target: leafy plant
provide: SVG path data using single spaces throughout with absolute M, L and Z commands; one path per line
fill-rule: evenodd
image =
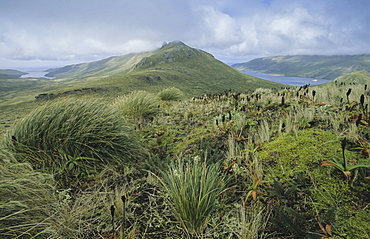
M 307 206 L 302 203 L 299 195 L 305 194 L 304 190 L 298 188 L 304 186 L 304 182 L 298 182 L 302 180 L 301 176 L 297 175 L 297 179 L 298 183 L 291 181 L 285 184 L 281 183 L 280 181 L 274 180 L 273 184 L 270 190 L 267 191 L 270 193 L 270 201 L 269 206 L 271 207 L 272 213 L 270 220 L 275 227 L 275 230 L 285 236 L 290 236 L 294 238 L 314 238 L 312 237 L 307 237 L 307 236 L 312 228 L 315 231 L 314 225 L 311 225 L 311 220 L 313 215 L 302 210 Z
M 248 170 L 247 175 L 251 181 L 251 184 L 250 189 L 247 194 L 244 200 L 244 205 L 246 204 L 249 198 L 249 197 L 253 196 L 252 197 L 255 202 L 257 200 L 258 188 L 262 180 L 263 176 L 262 163 L 258 161 L 257 157 L 254 157 L 253 161 L 250 163 L 246 165 L 248 167 L 247 172 Z
M 276 226 L 277 230 L 284 233 L 286 231 L 294 238 L 306 238 L 306 233 L 303 226 L 302 225 L 306 220 L 306 218 L 301 214 L 297 212 L 293 209 L 291 207 L 285 206 L 276 206 L 272 205 L 272 209 L 274 213 L 274 214 L 270 219 L 275 226 Z
M 343 162 L 341 162 L 333 158 L 332 160 L 328 160 L 322 163 L 323 166 L 330 166 L 335 168 L 339 170 L 345 175 L 348 180 L 350 179 L 352 174 L 351 171 L 358 168 L 370 168 L 370 165 L 362 164 L 351 164 L 347 158 L 345 156 L 345 149 L 347 144 L 347 140 L 345 137 L 341 142 L 342 150 L 342 154 Z
M 196 161 L 192 163 L 185 164 L 181 160 L 178 165 L 172 164 L 168 171 L 162 173 L 163 177 L 162 186 L 167 195 L 169 200 L 173 206 L 174 210 L 176 216 L 187 233 L 194 236 L 201 236 L 212 213 L 216 209 L 217 203 L 217 197 L 223 190 L 225 183 L 224 177 L 220 176 L 219 166 L 215 164 L 211 165 L 207 165 Z
M 143 148 L 131 130 L 112 108 L 105 105 L 95 100 L 89 100 L 65 99 L 60 101 L 51 102 L 35 110 L 15 125 L 13 129 L 8 132 L 6 142 L 8 148 L 17 153 L 18 157 L 21 161 L 28 162 L 37 169 L 41 169 L 56 175 L 56 179 L 60 180 L 63 184 L 73 179 L 85 178 L 108 165 L 120 165 L 138 160 L 143 156 Z

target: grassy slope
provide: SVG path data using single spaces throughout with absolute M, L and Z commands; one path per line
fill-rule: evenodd
M 64 78 L 85 78 L 93 76 L 99 76 L 103 77 L 128 72 L 132 66 L 141 60 L 145 56 L 150 54 L 150 52 L 145 52 L 136 54 L 133 53 L 121 56 L 112 57 L 98 61 L 88 63 L 84 63 L 66 66 L 61 68 L 53 69 L 48 70 L 48 74 L 45 75 L 51 77 Z
M 219 162 L 226 168 L 223 172 L 231 176 L 230 189 L 222 196 L 228 199 L 220 202 L 220 208 L 209 227 L 221 233 L 231 232 L 238 233 L 238 227 L 230 227 L 239 221 L 237 207 L 246 197 L 247 192 L 252 189 L 253 175 L 250 161 L 256 154 L 263 164 L 262 181 L 256 188 L 256 201 L 250 197 L 246 205 L 246 210 L 251 210 L 258 202 L 264 205 L 286 206 L 305 216 L 304 220 L 289 215 L 293 223 L 286 227 L 279 227 L 269 224 L 266 233 L 280 232 L 282 235 L 272 235 L 268 238 L 291 238 L 301 231 L 305 232 L 323 233 L 312 215 L 316 215 L 318 220 L 324 225 L 333 225 L 332 231 L 343 238 L 365 238 L 369 235 L 367 219 L 370 214 L 368 206 L 368 191 L 369 181 L 363 178 L 370 174 L 356 175 L 356 180 L 348 182 L 342 173 L 329 167 L 320 166 L 321 162 L 335 158 L 340 159 L 340 137 L 355 135 L 349 131 L 349 126 L 355 126 L 354 122 L 347 121 L 349 117 L 361 113 L 357 108 L 352 111 L 345 110 L 345 105 L 341 105 L 341 110 L 322 106 L 317 102 L 325 102 L 327 89 L 317 89 L 319 96 L 321 91 L 325 94 L 325 98 L 314 100 L 310 94 L 303 98 L 296 93 L 303 95 L 302 89 L 294 88 L 286 92 L 286 106 L 280 107 L 281 93 L 263 94 L 259 100 L 251 99 L 251 95 L 239 95 L 239 106 L 235 104 L 231 95 L 224 98 L 212 97 L 205 99 L 188 100 L 180 102 L 164 103 L 162 108 L 163 112 L 154 121 L 145 123 L 142 129 L 137 128 L 137 134 L 142 135 L 144 140 L 153 152 L 153 157 L 147 160 L 152 166 L 151 170 L 175 160 L 177 155 L 193 158 L 195 156 L 206 157 L 211 162 Z M 179 231 L 173 229 L 179 225 L 164 220 L 170 213 L 162 208 L 149 206 L 145 200 L 139 200 L 147 192 L 151 190 L 149 195 L 154 195 L 151 182 L 140 173 L 140 184 L 136 181 L 129 181 L 125 187 L 136 187 L 126 209 L 137 213 L 137 207 L 146 208 L 137 218 L 139 236 L 153 238 L 143 227 L 149 225 L 150 229 L 161 236 L 155 238 L 166 238 L 161 233 L 166 232 L 170 234 Z M 111 200 L 96 199 L 88 193 L 82 193 L 75 197 L 90 196 L 92 205 L 102 202 L 105 209 L 99 212 L 97 223 L 109 222 L 109 208 Z M 81 212 L 80 216 L 70 218 L 81 220 L 93 217 L 96 210 L 86 210 L 90 205 L 78 205 L 67 212 L 56 209 L 58 215 L 66 215 L 70 212 Z M 361 156 L 356 148 L 358 145 L 353 143 L 346 153 L 348 158 L 366 161 L 368 157 Z M 278 177 L 285 186 L 281 197 L 270 192 L 275 189 L 272 180 Z M 368 141 L 368 126 L 359 125 L 353 141 L 359 136 Z M 295 183 L 298 188 L 294 194 L 286 193 L 291 185 L 285 182 Z M 349 86 L 338 86 L 343 96 Z M 158 202 L 158 197 L 152 197 L 150 202 Z M 115 192 L 103 193 L 99 191 L 101 195 L 111 195 Z M 294 238 L 310 238 L 300 234 Z M 71 222 L 70 228 L 81 224 Z M 111 229 L 104 227 L 104 232 Z M 213 236 L 217 238 L 227 238 L 220 236 Z M 124 182 L 121 174 L 120 182 Z M 51 225 L 57 228 L 59 224 Z M 358 91 L 363 92 L 362 86 Z M 138 163 L 137 168 L 143 166 Z M 97 226 L 93 225 L 95 232 Z M 327 116 L 332 114 L 332 119 Z M 111 179 L 110 182 L 118 182 Z
M 308 55 L 298 55 L 294 56 L 281 56 L 261 58 L 252 60 L 248 62 L 233 65 L 236 69 L 243 71 L 253 71 L 265 73 L 282 75 L 327 79 L 332 80 L 342 75 L 348 74 L 355 71 L 365 70 L 370 72 L 370 55 L 356 55 L 330 56 Z
M 48 93 L 61 94 L 65 92 L 83 88 L 91 88 L 93 87 L 103 89 L 101 93 L 107 96 L 113 97 L 119 94 L 130 92 L 134 90 L 146 90 L 152 92 L 157 92 L 162 89 L 173 86 L 178 88 L 185 92 L 186 96 L 190 97 L 200 95 L 207 93 L 218 93 L 231 88 L 240 91 L 244 91 L 253 90 L 259 87 L 265 87 L 269 88 L 282 86 L 279 84 L 247 76 L 213 58 L 210 54 L 202 51 L 191 48 L 180 42 L 173 42 L 155 51 L 108 58 L 100 61 L 67 66 L 61 68 L 50 70 L 48 76 L 53 76 L 57 78 L 53 80 L 45 79 L 9 79 L 0 81 L 0 105 L 15 104 L 21 102 L 33 100 L 36 95 L 43 93 Z
M 182 43 L 171 43 L 163 47 L 142 58 L 140 62 L 132 66 L 130 72 L 106 77 L 99 79 L 95 78 L 85 79 L 87 81 L 74 86 L 79 87 L 88 87 L 110 88 L 114 87 L 123 93 L 135 90 L 145 90 L 155 92 L 167 87 L 176 87 L 184 91 L 187 96 L 196 96 L 208 93 L 218 93 L 229 89 L 233 89 L 237 91 L 250 91 L 260 87 L 270 88 L 283 86 L 280 84 L 263 80 L 245 75 L 217 60 L 209 54 L 200 50 L 191 48 Z M 100 75 L 100 72 L 95 73 Z
M 367 238 L 369 234 L 368 218 L 370 214 L 368 203 L 368 195 L 369 181 L 364 178 L 370 174 L 364 170 L 361 174 L 353 176 L 353 181 L 347 181 L 341 172 L 333 168 L 320 166 L 323 161 L 341 157 L 339 138 L 346 136 L 354 141 L 346 151 L 347 158 L 369 162 L 368 156 L 360 155 L 358 150 L 368 150 L 369 132 L 368 126 L 349 121 L 349 116 L 359 116 L 361 109 L 345 110 L 347 104 L 340 105 L 339 100 L 334 103 L 341 108 L 322 107 L 319 102 L 327 103 L 329 89 L 336 88 L 329 85 L 328 89 L 316 89 L 318 98 L 312 99 L 310 87 L 307 94 L 297 88 L 286 92 L 286 105 L 281 108 L 281 93 L 263 94 L 259 100 L 252 99 L 250 95 L 240 95 L 238 107 L 234 102 L 233 97 L 200 99 L 163 104 L 163 112 L 154 122 L 148 122 L 142 130 L 136 132 L 143 135 L 146 142 L 153 151 L 152 163 L 156 166 L 168 163 L 166 156 L 174 156 L 169 160 L 175 160 L 175 155 L 196 156 L 200 155 L 219 162 L 227 166 L 224 172 L 232 176 L 231 187 L 226 193 L 227 201 L 220 201 L 220 210 L 213 219 L 215 223 L 209 226 L 217 232 L 233 231 L 236 235 L 239 228 L 230 228 L 234 225 L 228 222 L 238 223 L 237 205 L 246 198 L 247 191 L 253 189 L 252 184 L 253 175 L 248 167 L 254 165 L 248 161 L 258 152 L 258 157 L 264 165 L 262 182 L 257 187 L 256 201 L 265 204 L 291 207 L 297 213 L 306 216 L 304 220 L 289 215 L 293 223 L 285 228 L 269 225 L 266 233 L 281 232 L 280 238 L 292 238 L 291 234 L 297 235 L 297 231 L 323 233 L 315 219 L 319 220 L 324 226 L 333 225 L 332 231 L 342 238 Z M 82 225 L 76 222 L 68 224 L 72 220 L 81 220 L 93 218 L 95 212 L 100 212 L 92 227 L 95 232 L 98 223 L 109 224 L 109 208 L 112 199 L 93 198 L 88 192 L 76 195 L 76 200 L 89 195 L 92 199 L 85 204 L 78 205 L 71 209 L 72 202 L 63 207 L 69 210 L 54 209 L 58 221 L 49 223 L 59 232 Z M 187 69 L 180 69 L 175 55 L 171 56 L 169 47 L 160 60 L 157 56 L 149 57 L 138 63 L 128 77 L 134 85 L 136 77 L 142 80 L 144 87 L 147 75 L 154 83 L 159 73 L 163 74 L 163 80 L 171 81 L 165 78 L 174 76 Z M 126 209 L 135 212 L 139 211 L 136 207 L 146 207 L 137 218 L 139 226 L 155 228 L 157 233 L 179 231 L 172 221 L 164 221 L 169 212 L 141 201 L 130 201 Z M 126 190 L 130 187 L 136 187 L 129 200 L 138 200 L 143 194 L 154 195 L 148 179 L 140 175 L 141 184 L 136 181 L 128 181 Z M 284 184 L 283 196 L 275 195 L 270 190 L 274 190 L 272 180 L 278 176 L 282 182 L 295 182 L 298 188 L 296 194 L 288 195 L 289 184 Z M 19 110 L 28 111 L 46 101 L 33 101 L 33 104 L 24 104 L 19 107 L 7 106 L 7 113 L 20 117 L 25 113 Z M 342 77 L 369 84 L 368 73 L 361 71 Z M 337 86 L 340 97 L 344 97 L 348 87 L 363 94 L 363 86 Z M 179 53 L 187 54 L 195 66 L 197 55 L 180 49 Z M 172 69 L 158 69 L 162 60 L 170 61 Z M 250 197 L 245 210 L 251 210 L 256 204 Z M 184 76 L 201 74 L 190 67 L 188 74 L 183 72 Z M 108 83 L 120 83 L 121 78 L 110 77 Z M 98 202 L 104 205 L 90 210 L 85 209 Z M 68 215 L 76 212 L 81 213 L 62 222 Z M 99 190 L 99 195 L 113 195 L 115 191 L 103 193 Z M 48 207 L 55 206 L 53 201 L 44 203 Z M 139 228 L 137 233 L 146 233 L 145 228 Z M 154 197 L 149 199 L 159 204 Z M 96 81 L 103 84 L 105 79 Z M 366 142 L 362 146 L 356 142 Z M 294 238 L 306 238 L 301 235 Z M 111 229 L 105 227 L 103 232 Z M 117 192 L 120 198 L 123 193 Z M 280 235 L 270 235 L 275 238 Z M 120 175 L 120 182 L 124 181 Z M 177 82 L 182 80 L 172 79 Z M 265 128 L 263 122 L 267 123 Z M 100 181 L 95 182 L 102 185 Z
M 171 43 L 151 53 L 130 54 L 125 56 L 114 57 L 101 61 L 65 67 L 58 70 L 53 71 L 57 78 L 53 80 L 47 79 L 9 79 L 0 81 L 0 124 L 7 128 L 15 118 L 23 116 L 31 110 L 37 102 L 34 102 L 37 95 L 43 93 L 62 94 L 67 91 L 84 88 L 102 88 L 97 92 L 86 92 L 86 94 L 113 99 L 118 95 L 136 90 L 144 90 L 156 93 L 162 89 L 173 86 L 182 90 L 187 97 L 199 96 L 208 93 L 218 93 L 230 89 L 241 92 L 246 92 L 261 87 L 269 88 L 283 86 L 280 84 L 274 83 L 245 75 L 215 59 L 208 53 L 191 48 L 182 43 Z M 56 71 L 61 72 L 56 75 Z M 73 69 L 67 72 L 68 69 Z
M 0 69 L 0 80 L 5 79 L 10 79 L 19 78 L 21 76 L 26 74 L 25 72 L 17 71 L 18 70 L 4 69 Z
M 332 83 L 333 84 L 347 83 L 362 84 L 369 84 L 370 80 L 370 73 L 364 70 L 360 71 L 353 72 L 349 74 L 341 76 L 335 79 Z

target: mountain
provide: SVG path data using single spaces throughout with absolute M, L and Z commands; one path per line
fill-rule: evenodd
M 339 76 L 348 74 L 352 72 L 364 70 L 370 71 L 370 55 L 338 55 L 334 56 L 312 55 L 296 55 L 294 56 L 279 56 L 260 58 L 249 61 L 245 63 L 234 64 L 233 67 L 241 71 L 248 71 L 265 73 L 286 76 L 293 76 L 324 79 L 333 80 Z
M 49 69 L 45 72 L 49 72 L 45 76 L 49 77 L 64 78 L 83 78 L 100 75 L 100 76 L 104 77 L 128 72 L 132 66 L 136 64 L 144 57 L 151 53 L 140 53 L 136 54 L 132 53 L 123 56 L 119 56 L 111 57 L 102 60 L 89 63 L 84 63 L 72 65 L 68 65 L 64 67 L 60 68 L 53 69 Z
M 70 89 L 93 87 L 103 89 L 108 89 L 118 91 L 122 93 L 129 92 L 133 90 L 145 90 L 155 92 L 168 87 L 176 87 L 183 91 L 187 96 L 196 96 L 208 93 L 218 93 L 230 89 L 243 92 L 252 91 L 260 87 L 269 88 L 280 87 L 284 85 L 246 75 L 214 58 L 211 54 L 198 49 L 192 48 L 181 42 L 176 41 L 164 44 L 161 48 L 154 51 L 113 57 L 94 62 L 66 66 L 61 68 L 48 70 L 49 73 L 45 76 L 56 77 L 57 82 L 68 82 Z
M 21 77 L 23 75 L 27 74 L 27 73 L 16 70 L 6 69 L 0 69 L 0 79 L 15 79 Z

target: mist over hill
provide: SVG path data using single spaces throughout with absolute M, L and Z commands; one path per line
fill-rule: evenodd
M 333 80 L 338 77 L 352 72 L 364 70 L 370 71 L 370 55 L 335 55 L 331 56 L 315 55 L 295 55 L 291 56 L 279 56 L 259 58 L 243 63 L 234 64 L 233 67 L 241 71 L 248 71 L 264 73 L 285 76 L 293 76 Z

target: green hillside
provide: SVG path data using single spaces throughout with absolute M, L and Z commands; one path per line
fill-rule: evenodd
M 370 206 L 370 114 L 368 110 L 370 73 L 364 70 L 350 73 L 326 84 L 311 86 L 264 89 L 282 85 L 248 76 L 222 63 L 206 52 L 189 47 L 180 42 L 172 42 L 153 52 L 114 58 L 52 70 L 57 79 L 9 79 L 20 88 L 0 93 L 0 238 L 263 238 L 267 239 L 286 238 L 370 238 Z M 230 89 L 235 90 L 217 94 L 184 99 L 182 92 L 188 97 Z M 21 84 L 33 81 L 46 83 L 27 87 Z M 126 94 L 122 93 L 140 89 L 146 90 Z M 108 77 L 106 67 L 113 73 Z M 34 99 L 40 93 L 44 98 Z
M 21 77 L 23 75 L 27 74 L 27 73 L 15 70 L 9 69 L 0 69 L 0 80 L 5 79 L 13 79 Z
M 341 76 L 335 79 L 332 83 L 333 84 L 352 84 L 361 84 L 365 85 L 370 83 L 370 73 L 364 70 L 360 71 L 353 72 L 349 74 Z
M 59 69 L 49 70 L 48 76 L 52 76 L 56 77 L 59 83 L 59 88 L 55 90 L 57 94 L 65 90 L 70 90 L 82 88 L 97 88 L 105 90 L 109 90 L 110 94 L 117 92 L 123 93 L 135 90 L 146 90 L 150 92 L 156 92 L 167 87 L 176 87 L 183 91 L 189 97 L 202 95 L 209 93 L 217 93 L 231 89 L 243 92 L 252 91 L 259 87 L 271 88 L 283 86 L 276 83 L 248 76 L 221 62 L 208 53 L 188 46 L 181 42 L 171 42 L 152 52 L 149 52 L 109 58 L 101 61 L 68 66 Z M 61 87 L 62 82 L 66 83 L 66 87 Z
M 155 93 L 165 88 L 176 87 L 184 92 L 186 97 L 192 97 L 210 93 L 219 93 L 231 89 L 241 92 L 253 91 L 257 88 L 281 88 L 280 84 L 248 76 L 229 66 L 217 60 L 211 54 L 190 47 L 181 42 L 171 42 L 152 52 L 136 53 L 120 56 L 112 57 L 98 61 L 67 66 L 55 69 L 49 69 L 47 76 L 56 78 L 52 79 L 7 79 L 0 82 L 0 105 L 15 104 L 34 100 L 40 94 L 52 94 L 53 96 L 84 93 L 93 94 L 97 91 L 99 95 L 110 98 L 136 90 L 144 90 Z
M 254 59 L 248 62 L 232 65 L 237 69 L 241 71 L 249 71 L 288 76 L 293 76 L 315 78 L 332 80 L 342 75 L 348 74 L 352 72 L 363 70 L 370 71 L 370 55 L 339 55 L 333 56 L 311 55 L 297 55 L 295 56 L 278 56 Z
M 141 53 L 135 54 L 133 53 L 121 56 L 117 56 L 89 63 L 84 63 L 66 66 L 61 68 L 51 69 L 47 70 L 48 74 L 45 75 L 49 77 L 66 78 L 84 78 L 94 76 L 108 76 L 117 74 L 121 73 L 125 73 L 129 71 L 131 67 L 141 60 L 145 56 L 151 54 L 147 52 L 145 53 Z

